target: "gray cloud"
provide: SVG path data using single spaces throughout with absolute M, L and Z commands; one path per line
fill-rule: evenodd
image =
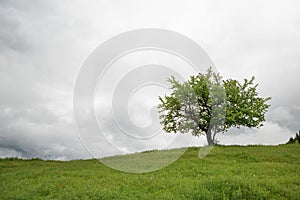
M 100 44 L 111 37 L 122 32 L 134 29 L 148 27 L 165 28 L 184 34 L 199 43 L 213 60 L 224 78 L 234 78 L 241 79 L 254 75 L 259 85 L 261 95 L 273 97 L 265 126 L 260 130 L 234 129 L 219 137 L 222 144 L 275 144 L 282 143 L 300 129 L 300 99 L 299 86 L 300 62 L 299 58 L 300 40 L 300 14 L 298 10 L 300 6 L 298 1 L 223 1 L 190 1 L 184 3 L 180 1 L 133 1 L 92 1 L 88 3 L 81 1 L 62 1 L 58 4 L 44 1 L 0 1 L 0 8 L 0 156 L 38 157 L 56 159 L 86 158 L 90 156 L 81 145 L 74 127 L 72 105 L 73 88 L 80 68 L 87 56 Z M 109 143 L 101 142 L 104 138 L 99 137 L 96 143 L 92 138 L 88 141 L 100 147 L 101 155 L 110 155 Z M 101 115 L 106 119 L 108 134 L 114 130 L 110 116 Z M 203 137 L 195 141 L 194 145 L 203 144 Z M 163 145 L 167 138 L 156 141 Z M 94 131 L 87 128 L 87 134 Z M 147 108 L 142 105 L 136 107 Z M 142 150 L 138 146 L 136 150 Z

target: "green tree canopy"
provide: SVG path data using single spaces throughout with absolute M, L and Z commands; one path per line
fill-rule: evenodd
M 250 80 L 246 79 L 241 83 L 234 79 L 222 80 L 221 76 L 210 68 L 205 75 L 200 73 L 196 76 L 191 76 L 188 81 L 181 83 L 172 77 L 167 80 L 171 83 L 171 94 L 159 97 L 160 101 L 159 108 L 161 123 L 165 131 L 169 133 L 178 133 L 176 132 L 186 133 L 190 132 L 195 136 L 206 135 L 209 146 L 216 143 L 215 134 L 226 131 L 231 127 L 260 127 L 265 119 L 265 114 L 270 105 L 266 103 L 271 97 L 266 98 L 258 97 L 257 88 L 258 84 L 254 84 L 254 76 Z

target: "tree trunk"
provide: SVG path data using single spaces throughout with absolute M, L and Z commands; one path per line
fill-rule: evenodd
M 212 138 L 212 134 L 211 129 L 209 129 L 206 134 L 207 141 L 209 146 L 216 144 L 215 143 L 213 139 Z

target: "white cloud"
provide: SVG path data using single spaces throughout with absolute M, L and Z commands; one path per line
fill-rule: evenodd
M 269 145 L 273 145 L 282 144 L 286 143 L 291 136 L 294 136 L 295 133 L 291 132 L 288 128 L 280 126 L 279 124 L 270 122 L 265 122 L 264 126 L 259 129 L 243 129 L 238 133 L 240 134 L 233 134 L 231 133 L 235 131 L 230 131 L 226 133 L 222 134 L 221 134 L 217 137 L 221 144 L 232 145 L 236 145 L 234 144 L 241 145 L 256 144 Z

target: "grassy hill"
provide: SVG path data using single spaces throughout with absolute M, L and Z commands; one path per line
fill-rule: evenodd
M 121 172 L 108 168 L 97 160 L 78 160 L 65 162 L 53 161 L 6 159 L 0 160 L 0 199 L 300 199 L 300 144 L 292 145 L 268 146 L 249 146 L 245 147 L 235 146 L 217 146 L 203 159 L 198 158 L 199 148 L 189 148 L 185 154 L 172 164 L 160 170 L 148 173 L 134 174 Z M 127 156 L 113 158 L 126 160 Z

